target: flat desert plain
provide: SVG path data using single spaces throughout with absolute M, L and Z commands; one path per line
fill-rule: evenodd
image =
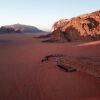
M 99 61 L 100 59 L 100 41 L 96 41 L 89 43 L 78 42 L 70 43 L 45 43 L 41 42 L 41 39 L 33 38 L 33 34 L 29 35 L 26 34 L 22 35 L 15 34 L 11 34 L 7 35 L 0 35 L 0 100 L 100 100 L 100 78 L 95 77 L 95 75 L 93 75 L 81 70 L 73 72 L 65 72 L 60 69 L 56 66 L 54 61 L 41 62 L 41 59 L 46 56 L 52 54 L 62 54 L 68 56 L 72 56 L 70 57 L 69 57 L 69 61 L 71 58 L 84 57 L 95 57 L 95 61 Z

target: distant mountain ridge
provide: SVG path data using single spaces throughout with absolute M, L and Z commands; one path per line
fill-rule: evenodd
M 12 24 L 14 25 L 9 25 L 1 26 L 0 29 L 0 33 L 34 33 L 43 32 L 43 31 L 34 26 L 27 25 L 19 24 Z

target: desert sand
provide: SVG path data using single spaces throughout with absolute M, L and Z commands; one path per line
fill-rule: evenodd
M 69 73 L 65 72 L 61 70 L 56 66 L 54 61 L 41 62 L 41 59 L 47 55 L 52 54 L 63 54 L 67 56 L 70 56 L 74 58 L 81 57 L 89 57 L 87 58 L 95 57 L 95 60 L 99 61 L 100 53 L 100 41 L 89 43 L 78 42 L 70 43 L 42 43 L 40 39 L 34 38 L 33 39 L 33 35 L 19 35 L 15 34 L 17 35 L 0 35 L 0 100 L 100 100 L 100 79 L 96 77 L 93 75 L 81 70 L 75 72 Z

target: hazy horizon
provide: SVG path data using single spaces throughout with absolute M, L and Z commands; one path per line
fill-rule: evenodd
M 100 10 L 100 2 L 98 0 L 92 1 L 87 0 L 81 1 L 83 0 L 76 0 L 74 3 L 73 0 L 48 0 L 50 1 L 44 0 L 34 0 L 36 1 L 30 0 L 1 0 L 0 5 L 0 22 L 0 26 L 7 25 L 15 24 L 19 23 L 22 24 L 35 26 L 43 30 L 50 30 L 54 22 L 60 19 L 66 18 L 70 19 L 69 18 L 83 14 L 95 11 Z

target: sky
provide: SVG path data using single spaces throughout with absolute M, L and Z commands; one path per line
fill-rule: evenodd
M 0 26 L 5 25 L 16 24 L 18 23 L 28 25 L 32 25 L 37 27 L 43 30 L 50 30 L 54 22 L 56 21 L 64 18 L 69 19 L 72 17 L 74 17 L 83 14 L 95 11 L 100 10 L 100 0 L 0 0 Z

